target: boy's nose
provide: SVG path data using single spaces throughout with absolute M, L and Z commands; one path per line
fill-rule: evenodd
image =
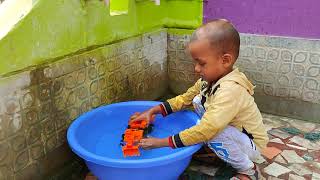
M 195 65 L 194 69 L 196 73 L 200 73 L 200 69 L 199 65 L 195 64 Z

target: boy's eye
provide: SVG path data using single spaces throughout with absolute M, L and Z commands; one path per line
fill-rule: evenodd
M 195 59 L 196 63 L 200 66 L 205 66 L 206 63 L 203 62 L 199 59 Z

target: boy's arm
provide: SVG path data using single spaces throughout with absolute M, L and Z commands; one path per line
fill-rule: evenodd
M 168 100 L 161 104 L 163 109 L 164 109 L 166 115 L 170 114 L 170 113 L 178 111 L 192 104 L 192 101 L 194 97 L 200 93 L 201 87 L 201 79 L 199 79 L 194 85 L 187 90 L 184 94 L 180 95 Z
M 153 116 L 160 113 L 164 116 L 165 116 L 171 113 L 179 110 L 186 106 L 191 104 L 194 97 L 195 96 L 200 93 L 201 85 L 201 79 L 199 79 L 194 85 L 187 90 L 187 92 L 174 98 L 170 99 L 159 105 L 153 107 L 146 111 L 142 113 L 135 113 L 135 114 L 131 116 L 129 121 L 146 120 L 149 122 L 151 121 Z
M 220 87 L 217 91 L 213 102 L 212 97 L 208 99 L 212 101 L 208 107 L 201 120 L 199 124 L 180 132 L 181 133 L 169 137 L 169 141 L 173 141 L 174 148 L 187 146 L 203 142 L 207 142 L 224 129 L 236 115 L 239 111 L 242 101 L 241 95 L 241 91 L 234 88 Z

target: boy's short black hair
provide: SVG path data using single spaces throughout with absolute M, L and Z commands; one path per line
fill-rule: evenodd
M 228 21 L 224 19 L 216 19 L 218 20 L 213 20 L 203 25 L 196 30 L 193 34 L 191 38 L 191 42 L 197 40 L 204 38 L 205 38 L 209 41 L 213 48 L 218 48 L 219 52 L 223 53 L 221 54 L 229 53 L 233 54 L 235 58 L 234 61 L 238 58 L 239 54 L 240 42 L 240 37 L 238 32 L 232 24 Z

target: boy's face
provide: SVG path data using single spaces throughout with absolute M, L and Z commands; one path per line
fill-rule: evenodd
M 228 69 L 230 69 L 230 63 L 226 62 L 224 55 L 221 53 L 219 53 L 217 49 L 213 48 L 208 40 L 195 40 L 188 45 L 188 49 L 192 57 L 195 61 L 195 72 L 200 74 L 200 75 L 203 79 L 209 83 L 215 82 L 227 73 Z

